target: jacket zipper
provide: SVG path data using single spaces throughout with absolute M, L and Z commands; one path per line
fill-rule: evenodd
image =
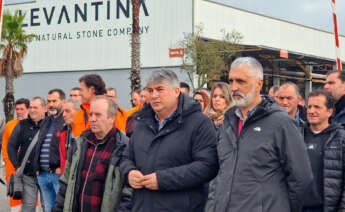
M 89 167 L 87 173 L 87 175 L 86 175 L 82 191 L 81 204 L 81 212 L 83 212 L 83 206 L 84 194 L 86 186 L 87 181 L 90 171 L 94 158 L 94 156 L 97 150 L 98 144 L 94 146 L 96 147 L 95 148 L 93 153 L 92 156 Z
M 331 141 L 335 136 L 336 133 L 335 133 L 327 139 L 322 150 L 323 166 L 325 167 L 325 158 L 324 160 L 325 155 L 325 151 L 326 147 Z M 323 205 L 323 210 L 326 211 L 326 207 L 327 207 L 326 201 L 325 201 Z M 326 200 L 326 196 L 325 192 L 323 192 L 323 199 Z M 324 167 L 322 171 L 323 175 L 324 175 L 325 168 Z M 323 190 L 325 186 L 323 184 Z M 343 159 L 342 162 L 343 164 Z
M 247 127 L 245 129 L 245 125 L 243 125 L 242 129 L 238 138 L 236 142 L 236 155 L 234 167 L 232 180 L 231 181 L 231 187 L 229 195 L 229 201 L 227 205 L 228 208 L 231 202 L 231 198 L 232 194 L 233 186 L 234 179 L 237 167 L 238 161 L 239 145 L 240 139 L 242 136 L 244 132 L 244 131 Z M 237 133 L 236 130 L 235 133 Z
M 229 203 L 228 201 L 227 207 L 229 207 L 231 200 L 232 192 L 233 188 L 233 184 L 236 171 L 237 167 L 238 159 L 239 146 L 237 143 L 236 148 L 236 155 L 234 167 L 233 174 L 232 172 L 233 176 L 231 182 L 231 187 L 229 195 Z M 237 141 L 235 142 L 239 142 L 240 136 Z

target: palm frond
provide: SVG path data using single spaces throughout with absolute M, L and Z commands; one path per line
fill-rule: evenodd
M 27 52 L 27 45 L 37 36 L 34 34 L 26 34 L 24 29 L 22 27 L 26 14 L 20 15 L 18 10 L 13 13 L 12 15 L 9 11 L 5 11 L 3 15 L 2 36 L 1 40 L 0 49 L 1 50 L 3 49 L 2 59 L 0 62 L 1 75 L 11 72 L 14 72 L 10 75 L 17 77 L 21 76 L 23 72 L 22 60 Z

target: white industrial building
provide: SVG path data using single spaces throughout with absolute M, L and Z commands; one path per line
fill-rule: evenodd
M 78 80 L 82 75 L 89 73 L 98 73 L 104 78 L 108 87 L 115 87 L 118 91 L 120 105 L 128 109 L 130 100 L 129 72 L 131 65 L 130 35 L 131 31 L 131 9 L 130 0 L 80 0 L 76 1 L 64 0 L 55 1 L 38 0 L 27 3 L 6 5 L 5 10 L 15 11 L 20 10 L 22 14 L 26 14 L 25 27 L 26 33 L 35 33 L 39 38 L 29 45 L 28 53 L 24 60 L 25 75 L 15 81 L 15 98 L 21 97 L 46 96 L 49 89 L 63 88 L 67 94 L 69 89 L 79 85 Z M 313 71 L 316 66 L 324 68 L 335 65 L 335 52 L 334 37 L 332 33 L 257 14 L 207 0 L 147 0 L 142 2 L 140 10 L 141 40 L 141 57 L 143 84 L 148 73 L 152 70 L 163 67 L 170 68 L 176 71 L 182 80 L 187 81 L 187 77 L 179 68 L 182 62 L 182 58 L 169 56 L 169 49 L 180 48 L 179 44 L 186 33 L 191 33 L 195 27 L 201 23 L 204 27 L 204 39 L 221 39 L 223 34 L 220 30 L 224 29 L 228 32 L 235 30 L 245 36 L 241 42 L 245 46 L 257 47 L 257 51 L 243 54 L 257 57 L 264 64 L 267 77 L 271 71 L 276 84 L 281 76 L 292 76 L 293 79 L 308 78 L 309 82 L 313 79 L 303 74 L 306 69 Z M 288 50 L 290 59 L 279 59 L 279 50 Z M 4 97 L 4 82 L 1 78 L 0 99 Z M 345 50 L 345 37 L 340 35 L 340 45 Z M 343 50 L 341 60 L 345 62 L 345 54 Z M 2 114 L 2 104 L 0 109 Z

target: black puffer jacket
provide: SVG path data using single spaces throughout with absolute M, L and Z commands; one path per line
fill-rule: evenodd
M 323 198 L 324 212 L 345 212 L 345 131 L 341 125 L 335 124 L 331 124 L 325 131 L 320 133 L 327 133 L 323 137 L 328 138 L 324 142 L 322 151 L 323 157 Z M 309 132 L 306 131 L 309 130 L 306 125 L 305 134 Z
M 255 113 L 248 117 L 244 124 L 239 139 L 237 135 L 238 118 L 235 113 L 236 107 L 231 108 L 225 115 L 224 123 L 220 129 L 218 146 L 217 146 L 220 168 L 216 181 L 216 188 L 214 198 L 213 210 L 208 211 L 221 212 L 296 212 L 301 210 L 302 206 L 301 201 L 309 185 L 312 181 L 312 173 L 305 145 L 304 146 L 303 138 L 293 119 L 288 116 L 286 112 L 275 104 L 268 98 L 263 97 L 262 101 L 256 108 Z

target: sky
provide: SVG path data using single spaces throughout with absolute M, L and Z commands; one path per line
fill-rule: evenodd
M 257 13 L 276 18 L 284 20 L 331 32 L 334 32 L 334 27 L 332 13 L 331 0 L 214 0 L 214 1 L 226 4 L 234 7 L 239 8 Z M 338 26 L 338 30 L 340 34 L 345 35 L 345 0 L 336 0 L 336 5 Z
M 334 28 L 332 15 L 331 0 L 212 0 L 221 3 L 227 4 L 234 7 L 243 9 L 268 16 L 288 21 L 331 32 L 334 32 Z M 345 35 L 345 0 L 336 0 L 337 15 L 338 25 L 338 30 L 340 34 Z M 5 0 L 5 3 L 29 2 L 33 0 Z

